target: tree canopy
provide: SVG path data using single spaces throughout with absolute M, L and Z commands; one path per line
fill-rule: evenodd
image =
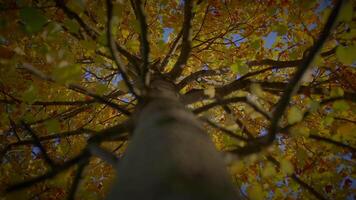
M 115 176 L 115 170 L 112 166 L 122 158 L 135 125 L 131 119 L 155 76 L 161 76 L 173 83 L 180 94 L 179 100 L 204 124 L 205 130 L 224 157 L 237 189 L 250 200 L 269 199 L 355 199 L 356 117 L 355 109 L 356 93 L 356 30 L 355 1 L 309 0 L 258 0 L 254 1 L 234 0 L 163 0 L 159 1 L 145 0 L 88 1 L 84 0 L 5 0 L 0 3 L 0 184 L 2 199 L 104 199 Z

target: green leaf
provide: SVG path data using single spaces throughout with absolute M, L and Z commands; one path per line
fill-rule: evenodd
M 37 100 L 38 92 L 37 88 L 33 85 L 32 85 L 23 93 L 22 98 L 23 101 L 29 104 L 32 104 L 33 103 Z
M 239 75 L 243 75 L 247 73 L 248 73 L 249 69 L 247 65 L 243 62 L 241 61 L 239 61 L 231 65 L 231 69 L 234 73 L 238 73 Z
M 333 109 L 336 111 L 340 111 L 340 112 L 348 110 L 350 107 L 347 102 L 343 100 L 338 100 L 340 101 L 335 101 L 333 104 Z
M 58 120 L 52 119 L 50 120 L 49 120 L 45 123 L 45 127 L 47 128 L 48 133 L 56 133 L 60 131 L 60 124 Z
M 273 31 L 277 32 L 278 35 L 281 36 L 286 34 L 288 30 L 288 27 L 286 25 L 278 24 L 279 25 L 275 25 L 273 28 Z
M 346 47 L 342 46 L 338 46 L 336 50 L 336 55 L 339 61 L 346 65 L 351 65 L 355 60 L 356 62 L 356 46 L 354 45 L 355 46 L 350 46 Z
M 329 126 L 333 123 L 334 119 L 332 116 L 329 115 L 327 116 L 323 119 L 323 123 L 325 126 Z
M 260 40 L 255 40 L 251 43 L 251 47 L 252 47 L 257 50 L 260 46 Z
M 35 33 L 41 31 L 43 27 L 47 22 L 47 20 L 40 10 L 31 7 L 27 7 L 20 10 L 20 18 L 22 22 L 23 22 L 25 26 L 25 30 L 29 33 Z
M 331 91 L 330 96 L 333 97 L 340 97 L 344 96 L 344 90 L 342 88 L 338 87 L 334 88 L 332 88 Z
M 267 163 L 266 166 L 265 165 L 262 171 L 262 177 L 267 178 L 274 176 L 277 173 L 275 168 L 273 164 L 269 163 Z
M 338 20 L 343 21 L 344 21 L 348 22 L 352 20 L 353 12 L 353 6 L 351 0 L 347 1 L 346 2 L 342 7 L 342 8 L 338 17 Z
M 66 19 L 63 24 L 65 24 L 63 25 L 67 28 L 69 32 L 74 33 L 78 33 L 79 29 L 79 25 L 76 21 L 68 19 Z
M 311 101 L 309 104 L 309 111 L 313 113 L 314 112 L 315 112 L 319 109 L 320 105 L 320 103 L 316 101 Z
M 57 67 L 53 70 L 52 75 L 57 82 L 65 84 L 72 82 L 78 81 L 81 78 L 82 72 L 80 65 L 70 65 L 60 66 L 59 64 L 59 67 Z M 64 60 L 63 62 L 65 62 Z
M 287 118 L 289 124 L 293 124 L 299 122 L 303 119 L 303 114 L 301 110 L 295 106 L 293 106 L 289 109 L 288 113 Z

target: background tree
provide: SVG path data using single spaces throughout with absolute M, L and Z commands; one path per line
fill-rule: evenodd
M 202 122 L 207 133 L 224 156 L 236 188 L 250 199 L 283 199 L 287 198 L 310 199 L 352 199 L 355 186 L 355 90 L 355 28 L 354 1 L 300 1 L 296 0 L 240 1 L 231 0 L 185 1 L 110 1 L 58 0 L 54 1 L 7 0 L 0 2 L 0 67 L 1 111 L 0 116 L 1 144 L 0 186 L 6 190 L 1 192 L 2 199 L 103 199 L 111 185 L 114 173 L 113 167 L 123 156 L 132 132 L 145 123 L 138 123 L 152 118 L 146 111 L 144 119 L 138 120 L 140 113 L 151 100 L 165 95 L 183 104 Z M 174 123 L 168 119 L 163 123 Z M 156 123 L 157 128 L 164 127 Z M 201 147 L 192 147 L 199 151 Z

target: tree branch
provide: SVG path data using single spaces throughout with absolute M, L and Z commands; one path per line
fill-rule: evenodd
M 78 189 L 80 182 L 81 178 L 82 180 L 82 175 L 85 168 L 88 164 L 89 163 L 89 159 L 87 158 L 82 160 L 81 160 L 78 165 L 75 177 L 74 176 L 73 182 L 69 191 L 67 198 L 67 200 L 73 200 L 75 199 L 75 195 Z
M 305 182 L 300 179 L 294 172 L 290 177 L 299 184 L 310 192 L 313 196 L 320 200 L 328 200 L 322 194 L 317 191 L 311 186 Z M 270 161 L 278 167 L 280 167 L 280 163 L 273 157 L 269 155 L 268 154 L 267 159 Z
M 176 62 L 172 69 L 167 75 L 174 80 L 181 74 L 186 63 L 189 57 L 189 56 L 191 49 L 191 29 L 193 14 L 192 12 L 193 2 L 192 0 L 186 0 L 184 4 L 184 21 L 182 27 L 182 46 L 180 54 L 177 61 Z
M 21 121 L 21 124 L 27 131 L 31 136 L 33 139 L 34 144 L 39 148 L 41 152 L 46 163 L 52 168 L 54 168 L 56 165 L 52 160 L 47 153 L 45 148 L 44 147 L 41 143 L 40 139 L 35 133 L 32 128 L 23 121 Z
M 81 153 L 68 161 L 62 164 L 58 165 L 50 171 L 44 174 L 19 183 L 14 184 L 5 189 L 7 193 L 8 193 L 33 186 L 33 185 L 43 181 L 54 177 L 58 174 L 62 172 L 67 170 L 79 162 L 84 159 L 88 159 L 90 155 L 88 151 L 84 149 Z
M 241 141 L 246 141 L 244 142 L 248 141 L 248 139 L 242 136 L 235 134 L 234 132 L 227 129 L 221 126 L 219 126 L 219 125 L 204 117 L 200 117 L 199 119 L 205 122 L 209 125 L 221 131 L 225 134 L 233 138 Z
M 181 30 L 178 34 L 177 36 L 173 42 L 168 52 L 162 61 L 158 69 L 160 71 L 164 71 L 165 68 L 169 61 L 169 60 L 175 52 L 178 46 L 180 38 L 181 38 L 183 34 L 183 30 Z
M 66 15 L 70 18 L 74 18 L 78 23 L 93 40 L 95 40 L 98 38 L 99 34 L 99 33 L 87 25 L 79 15 L 66 6 L 66 2 L 63 0 L 55 0 L 56 2 L 57 7 L 61 8 Z M 138 58 L 126 50 L 117 43 L 115 42 L 116 47 L 121 54 L 126 57 L 128 61 L 135 65 L 135 66 L 138 65 L 139 59 L 140 58 Z
M 314 134 L 310 134 L 309 137 L 310 138 L 315 140 L 322 141 L 328 143 L 333 144 L 340 147 L 346 148 L 350 150 L 354 153 L 356 152 L 356 148 L 344 143 L 328 138 L 318 135 Z
M 144 13 L 143 5 L 141 0 L 137 0 L 133 1 L 132 0 L 130 1 L 134 9 L 137 18 L 140 25 L 140 43 L 141 55 L 143 59 L 143 65 L 141 69 L 142 82 L 147 86 L 149 85 L 149 58 L 150 48 L 148 40 L 148 28 L 146 20 L 146 17 Z
M 335 22 L 342 4 L 342 0 L 336 2 L 336 4 L 331 13 L 318 39 L 314 45 L 313 45 L 308 54 L 299 66 L 297 70 L 292 78 L 289 82 L 282 96 L 279 101 L 277 106 L 274 111 L 269 130 L 269 133 L 265 136 L 266 140 L 266 145 L 270 144 L 275 140 L 275 136 L 279 129 L 279 122 L 289 104 L 291 98 L 293 94 L 297 91 L 299 87 L 300 81 L 303 77 L 305 73 L 308 69 L 314 58 L 322 47 L 327 38 L 330 33 L 333 26 Z
M 198 79 L 199 78 L 209 76 L 220 75 L 223 73 L 219 70 L 220 71 L 214 70 L 201 70 L 196 72 L 195 72 L 186 77 L 177 84 L 177 87 L 179 90 L 186 86 L 189 83 L 193 81 Z
M 117 157 L 110 152 L 102 148 L 96 144 L 89 144 L 89 149 L 92 155 L 94 155 L 98 157 L 104 161 L 105 161 L 111 165 L 114 166 L 116 166 L 119 160 Z
M 96 94 L 92 92 L 77 84 L 70 83 L 72 84 L 67 84 L 67 88 L 85 95 L 92 97 L 98 101 L 107 105 L 117 110 L 125 115 L 129 116 L 131 113 L 125 109 L 118 105 L 106 99 L 106 98 Z M 31 65 L 27 63 L 23 63 L 22 67 L 38 77 L 49 82 L 55 83 L 55 81 L 53 78 L 46 75 Z
M 131 83 L 130 82 L 127 74 L 128 74 L 124 66 L 124 64 L 121 60 L 117 54 L 117 47 L 115 43 L 115 41 L 112 35 L 112 29 L 113 25 L 112 21 L 113 13 L 113 8 L 112 1 L 110 0 L 106 0 L 107 10 L 107 37 L 109 45 L 109 48 L 115 63 L 117 65 L 118 69 L 122 76 L 123 80 L 130 91 L 133 94 L 137 97 L 139 97 L 135 89 Z

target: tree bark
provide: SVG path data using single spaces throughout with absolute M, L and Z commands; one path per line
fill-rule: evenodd
M 180 101 L 174 85 L 162 79 L 159 79 L 152 82 L 152 87 L 149 93 L 149 98 L 136 113 L 136 126 L 131 141 L 123 158 L 119 163 L 117 170 L 117 180 L 113 185 L 112 190 L 108 197 L 109 200 L 115 200 L 119 199 L 130 200 L 137 200 L 141 199 L 152 200 L 173 200 L 178 199 L 193 200 L 206 200 L 219 199 L 226 200 L 239 199 L 227 171 L 221 156 L 217 151 L 200 123 L 192 113 L 188 111 Z

